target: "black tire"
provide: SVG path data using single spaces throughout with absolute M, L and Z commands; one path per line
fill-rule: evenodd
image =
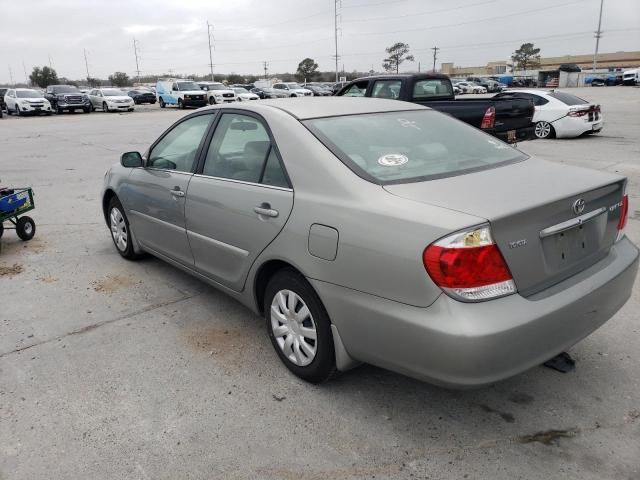
M 315 384 L 324 382 L 331 378 L 336 372 L 335 354 L 330 319 L 319 297 L 304 277 L 292 269 L 284 269 L 277 272 L 270 280 L 265 290 L 264 303 L 265 320 L 268 334 L 273 346 L 281 360 L 293 374 L 304 380 Z M 295 365 L 284 353 L 273 332 L 271 307 L 276 294 L 284 290 L 294 292 L 306 305 L 311 315 L 311 319 L 315 324 L 316 338 L 313 345 L 316 349 L 315 355 L 310 363 L 305 366 Z
M 57 114 L 63 114 L 64 110 L 59 107 L 56 107 L 56 110 Z
M 31 217 L 25 216 L 21 216 L 16 223 L 16 232 L 19 238 L 24 241 L 28 241 L 32 239 L 36 231 L 36 227 L 35 223 Z
M 165 108 L 166 106 L 166 105 L 162 97 L 161 96 L 159 100 L 160 108 Z
M 209 98 L 209 105 L 215 105 L 216 103 L 216 101 L 214 97 L 213 96 Z
M 184 103 L 183 103 L 182 99 L 178 99 L 178 108 L 181 109 L 185 109 Z
M 83 109 L 84 113 L 87 113 L 88 114 L 92 112 L 92 107 L 84 107 Z
M 112 240 L 119 254 L 124 258 L 128 260 L 135 260 L 142 256 L 134 252 L 128 219 L 124 209 L 117 197 L 113 196 L 110 201 L 107 210 L 107 220 L 111 235 Z M 122 217 L 126 236 L 126 245 L 124 249 L 121 245 L 119 246 L 112 231 L 112 215 L 115 209 L 118 211 Z
M 553 126 L 549 122 L 543 121 L 538 121 L 534 127 L 534 132 L 536 137 L 540 139 L 555 138 L 555 130 Z
M 22 114 L 18 104 L 16 104 L 15 109 L 15 113 L 17 117 L 22 116 Z
M 156 103 L 155 99 L 154 101 L 151 101 L 150 104 L 154 105 Z
M 0 239 L 3 235 L 4 231 L 4 227 L 1 221 L 0 224 Z M 2 118 L 1 112 L 0 114 L 0 118 Z
M 92 112 L 95 112 L 95 107 L 92 102 L 91 107 Z
M 107 113 L 109 112 L 108 107 L 106 102 L 103 102 L 102 107 L 103 112 Z

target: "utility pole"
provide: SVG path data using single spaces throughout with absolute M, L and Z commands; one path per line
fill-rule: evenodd
M 339 65 L 338 44 L 338 17 L 339 19 L 338 10 L 338 3 L 341 7 L 341 0 L 334 0 L 334 30 L 335 52 L 335 81 L 338 82 L 339 80 Z
M 52 62 L 51 57 L 52 56 L 48 55 L 49 65 L 50 69 L 52 69 Z
M 268 78 L 268 67 L 269 65 L 267 61 L 263 61 L 264 77 L 266 81 Z
M 599 46 L 599 41 L 602 35 L 601 25 L 603 9 L 603 1 L 605 0 L 600 0 L 600 8 L 599 13 L 598 28 L 595 34 L 596 42 L 595 46 L 595 50 L 593 60 L 593 72 L 595 72 L 597 65 L 597 58 Z
M 84 56 L 86 69 L 87 75 L 87 82 L 90 77 L 89 70 L 88 66 L 87 53 L 86 49 L 84 49 Z
M 213 25 L 209 25 L 208 19 L 207 21 L 208 40 L 209 48 L 209 54 L 210 60 L 209 64 L 210 68 L 211 81 L 214 81 L 213 65 L 212 58 L 212 53 L 211 32 L 212 28 L 213 30 Z
M 25 82 L 27 86 L 29 85 L 29 81 L 26 69 L 24 62 L 24 60 L 22 60 L 22 64 L 25 77 Z
M 136 63 L 136 71 L 137 75 L 138 83 L 140 82 L 140 77 L 139 58 L 138 45 L 136 40 L 134 37 L 133 42 L 134 52 Z
M 14 85 L 14 81 L 12 72 L 11 65 L 8 66 L 9 71 L 10 81 L 11 84 Z
M 436 65 L 437 53 L 440 48 L 438 47 L 434 47 L 430 49 L 432 49 L 434 53 L 433 54 L 433 72 L 437 71 L 436 70 Z
M 421 62 L 419 62 L 418 65 L 418 73 L 422 72 L 421 71 Z

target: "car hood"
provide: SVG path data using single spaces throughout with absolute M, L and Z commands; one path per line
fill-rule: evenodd
M 26 100 L 27 101 L 30 103 L 41 103 L 45 101 L 48 101 L 43 97 L 39 97 L 35 98 L 20 98 L 16 100 L 22 101 Z
M 219 89 L 221 90 L 210 90 L 209 92 L 213 93 L 215 95 L 219 95 L 227 93 L 231 93 L 234 94 L 236 93 L 232 90 L 223 90 Z
M 127 95 L 124 95 L 120 96 L 110 96 L 104 98 L 108 101 L 119 100 L 133 100 Z
M 174 91 L 175 94 L 175 92 L 186 95 L 204 95 L 207 93 L 199 89 L 199 91 Z

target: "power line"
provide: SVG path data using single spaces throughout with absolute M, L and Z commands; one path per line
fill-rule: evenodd
M 437 53 L 440 48 L 438 47 L 434 47 L 430 49 L 433 50 L 433 67 L 432 71 L 435 72 L 436 70 L 436 65 Z
M 407 29 L 392 31 L 383 30 L 374 32 L 368 32 L 352 34 L 350 36 L 361 36 L 384 35 L 417 31 L 422 31 L 442 28 L 462 26 L 477 23 L 481 23 L 487 21 L 494 20 L 527 14 L 540 13 L 544 13 L 548 10 L 585 2 L 582 0 L 574 0 L 574 1 L 556 5 L 549 6 L 544 9 L 539 8 L 491 17 L 449 24 L 428 26 L 424 26 L 419 28 Z
M 602 35 L 601 24 L 602 20 L 603 6 L 603 1 L 605 0 L 600 0 L 600 8 L 599 13 L 598 28 L 595 34 L 596 42 L 595 46 L 595 50 L 593 60 L 593 72 L 595 72 L 597 64 L 597 60 L 599 45 L 599 41 Z
M 412 13 L 405 14 L 394 16 L 371 17 L 369 18 L 360 18 L 349 20 L 344 23 L 352 23 L 383 20 L 387 21 L 391 19 L 396 19 L 403 18 L 420 16 L 424 15 L 431 14 L 443 13 L 476 6 L 485 5 L 491 3 L 495 3 L 497 0 L 483 0 L 483 1 L 474 3 L 461 5 L 457 7 L 448 8 L 446 9 L 434 10 Z

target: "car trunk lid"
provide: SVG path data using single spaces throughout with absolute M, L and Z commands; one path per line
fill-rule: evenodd
M 489 221 L 493 237 L 508 265 L 520 294 L 528 296 L 551 286 L 583 270 L 606 256 L 615 241 L 625 183 L 625 179 L 619 176 L 537 160 L 531 159 L 523 162 L 470 174 L 423 182 L 387 185 L 383 188 L 392 194 L 415 201 L 439 206 L 484 218 Z

